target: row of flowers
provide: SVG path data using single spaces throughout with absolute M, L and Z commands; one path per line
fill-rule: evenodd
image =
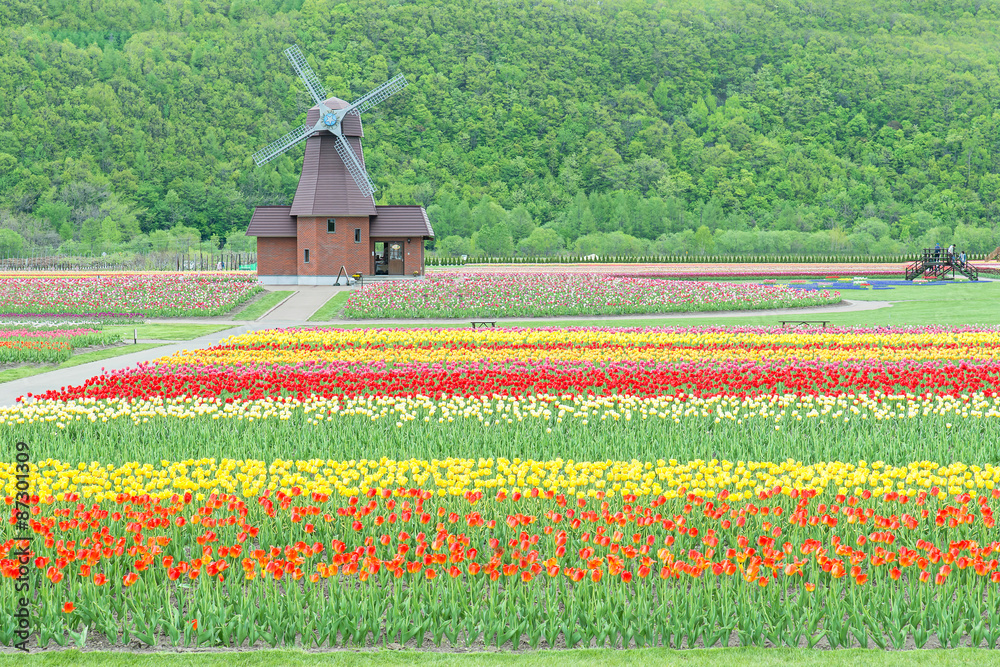
M 923 615 L 925 631 L 936 631 L 951 644 L 951 616 L 939 613 L 937 596 L 968 615 L 984 611 L 972 602 L 1000 584 L 1000 541 L 997 541 L 995 471 L 976 477 L 969 490 L 950 496 L 937 487 L 895 490 L 895 470 L 831 463 L 821 469 L 854 468 L 857 489 L 840 492 L 799 484 L 754 486 L 751 494 L 729 494 L 725 487 L 713 498 L 691 493 L 683 483 L 666 493 L 575 495 L 533 486 L 526 493 L 443 488 L 431 483 L 380 486 L 339 491 L 301 481 L 295 470 L 337 466 L 333 461 L 162 462 L 167 475 L 189 479 L 189 489 L 146 492 L 138 481 L 149 468 L 136 464 L 110 474 L 128 477 L 123 490 L 96 503 L 91 493 L 25 493 L 25 517 L 7 495 L 12 524 L 20 522 L 32 541 L 9 538 L 0 543 L 0 587 L 34 571 L 50 592 L 33 602 L 32 616 L 41 640 L 63 626 L 85 643 L 85 630 L 116 640 L 120 632 L 157 645 L 162 637 L 221 646 L 256 641 L 253 631 L 230 620 L 265 604 L 271 618 L 256 631 L 273 644 L 294 640 L 305 621 L 312 627 L 344 614 L 357 626 L 364 613 L 348 613 L 357 595 L 369 609 L 376 598 L 392 601 L 377 613 L 372 632 L 408 639 L 395 623 L 402 616 L 442 637 L 456 617 L 455 607 L 482 606 L 483 616 L 470 615 L 474 637 L 535 632 L 514 621 L 537 607 L 528 598 L 544 601 L 540 611 L 557 623 L 546 636 L 551 645 L 615 633 L 643 633 L 643 642 L 660 643 L 628 616 L 605 618 L 609 605 L 624 595 L 633 614 L 698 623 L 709 646 L 734 613 L 705 620 L 684 612 L 685 598 L 701 607 L 756 597 L 770 587 L 779 598 L 797 599 L 771 619 L 766 630 L 814 618 L 809 641 L 839 629 L 838 618 L 854 614 L 863 619 L 865 605 L 840 610 L 845 592 L 895 599 L 908 589 L 905 611 Z M 247 498 L 187 474 L 207 465 L 228 476 L 267 475 L 273 481 Z M 897 616 L 859 627 L 879 642 L 927 641 L 919 629 Z M 777 463 L 692 464 L 719 480 L 761 467 L 774 472 Z M 605 467 L 668 475 L 667 464 L 610 462 Z M 77 467 L 48 461 L 37 472 L 57 483 Z M 566 462 L 527 462 L 538 469 L 563 469 Z M 438 462 L 398 462 L 413 467 L 440 470 Z M 510 469 L 516 463 L 492 460 L 479 467 Z M 921 476 L 928 468 L 916 463 L 900 473 Z M 948 472 L 963 479 L 969 467 L 956 463 Z M 9 643 L 16 623 L 6 623 L 0 640 Z M 279 596 L 273 582 L 299 582 Z M 735 626 L 747 627 L 745 610 L 735 613 Z M 451 467 L 474 468 L 474 461 L 453 461 Z M 574 611 L 581 601 L 590 601 L 589 612 Z M 283 639 L 266 630 L 293 631 Z M 318 597 L 335 606 L 324 613 Z M 976 646 L 988 640 L 985 633 L 974 636 Z M 413 617 L 414 604 L 427 613 Z
M 795 290 L 787 287 L 750 284 L 655 280 L 643 277 L 627 277 L 588 273 L 535 273 L 473 274 L 442 273 L 430 275 L 426 281 L 400 281 L 375 283 L 350 295 L 344 310 L 345 317 L 354 318 L 501 317 L 566 315 L 631 314 L 668 312 L 743 310 L 820 305 L 839 302 L 840 298 L 836 292 Z
M 996 392 L 1000 381 L 1000 330 L 985 328 L 946 329 L 931 327 L 874 330 L 818 329 L 808 331 L 753 327 L 730 330 L 675 328 L 656 329 L 505 329 L 488 331 L 420 330 L 301 330 L 263 331 L 232 337 L 207 350 L 184 351 L 139 367 L 109 372 L 78 385 L 42 393 L 38 398 L 50 400 L 195 397 L 255 400 L 277 397 L 429 396 L 439 400 L 454 396 L 615 395 L 630 397 L 748 397 L 787 394 L 818 396 L 861 393 L 949 395 Z
M 455 272 L 465 275 L 491 275 L 515 272 L 520 273 L 594 274 L 632 276 L 651 276 L 681 279 L 738 279 L 768 277 L 838 277 L 871 276 L 900 276 L 904 274 L 907 263 L 718 263 L 682 263 L 666 265 L 662 263 L 612 263 L 500 265 L 477 264 L 444 268 L 428 268 L 429 276 Z
M 106 314 L 129 317 L 140 315 L 150 317 L 164 317 L 186 315 L 216 315 L 228 312 L 260 290 L 260 285 L 254 276 L 237 274 L 193 273 L 104 274 L 68 277 L 32 276 L 0 277 L 0 317 L 7 318 L 12 315 L 81 315 L 94 319 L 105 319 Z
M 398 493 L 400 489 L 414 484 L 440 498 L 456 498 L 485 493 L 501 501 L 509 495 L 515 500 L 560 495 L 574 499 L 609 499 L 630 495 L 641 500 L 660 496 L 669 500 L 693 496 L 708 500 L 750 501 L 779 487 L 787 495 L 808 493 L 831 502 L 835 495 L 882 496 L 902 503 L 919 498 L 942 501 L 962 495 L 996 497 L 1000 492 L 1000 465 L 916 461 L 897 466 L 881 461 L 823 461 L 809 464 L 800 461 L 638 460 L 576 461 L 572 459 L 541 460 L 496 458 L 394 459 L 383 457 L 376 459 L 337 460 L 333 459 L 275 460 L 208 458 L 142 463 L 130 460 L 120 464 L 74 463 L 48 458 L 29 465 L 34 493 L 46 504 L 76 500 L 99 503 L 140 496 L 163 500 L 190 492 L 200 499 L 209 493 L 225 493 L 249 499 L 264 495 L 301 493 L 332 497 Z M 0 491 L 12 499 L 17 490 L 16 464 L 0 464 Z

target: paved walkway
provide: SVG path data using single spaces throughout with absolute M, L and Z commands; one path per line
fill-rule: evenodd
M 181 351 L 208 347 L 229 336 L 265 329 L 291 327 L 309 327 L 335 325 L 353 325 L 363 327 L 405 327 L 424 324 L 431 325 L 453 324 L 468 325 L 469 319 L 373 320 L 355 320 L 339 319 L 320 322 L 305 321 L 332 295 L 330 291 L 344 288 L 329 287 L 305 288 L 309 294 L 314 289 L 328 291 L 325 297 L 318 294 L 314 298 L 319 305 L 312 307 L 304 298 L 301 302 L 300 313 L 312 308 L 304 317 L 294 317 L 294 310 L 273 318 L 284 305 L 277 307 L 267 318 L 252 322 L 236 322 L 220 318 L 178 319 L 149 320 L 150 323 L 187 323 L 231 325 L 228 329 L 187 341 L 164 344 L 163 346 L 64 369 L 56 370 L 5 383 L 0 383 L 0 406 L 13 405 L 18 397 L 63 387 L 81 385 L 88 379 L 108 370 L 133 366 Z M 599 321 L 612 327 L 616 321 L 659 320 L 663 321 L 696 318 L 765 316 L 770 317 L 824 315 L 836 313 L 873 310 L 892 306 L 891 301 L 854 301 L 845 300 L 838 304 L 826 306 L 764 310 L 632 315 L 594 315 L 535 318 L 496 318 L 499 325 L 533 325 L 579 321 Z
M 350 287 L 326 286 L 294 286 L 295 293 L 258 320 L 270 323 L 304 322 L 338 292 L 351 289 Z M 267 286 L 268 291 L 278 291 L 289 288 L 289 286 Z

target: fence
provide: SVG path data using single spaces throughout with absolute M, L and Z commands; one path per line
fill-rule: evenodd
M 76 257 L 54 256 L 18 257 L 0 257 L 0 272 L 10 272 L 41 271 L 48 272 L 138 271 L 216 271 L 221 266 L 223 270 L 237 270 L 255 267 L 257 259 L 256 253 L 208 253 L 194 252 L 185 254 L 173 253 L 152 253 L 141 255 L 115 255 L 103 257 Z
M 851 264 L 864 263 L 884 264 L 899 263 L 903 264 L 915 261 L 918 257 L 917 253 L 897 255 L 768 255 L 752 256 L 730 255 L 658 255 L 624 256 L 602 255 L 541 257 L 436 257 L 427 257 L 425 263 L 427 267 L 442 266 L 459 266 L 467 264 L 548 264 L 611 263 L 811 263 Z M 968 254 L 969 261 L 982 261 L 987 256 L 983 253 Z

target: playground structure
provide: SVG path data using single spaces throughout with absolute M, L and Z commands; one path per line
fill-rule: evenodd
M 930 248 L 923 250 L 922 256 L 907 266 L 905 274 L 906 280 L 911 281 L 919 277 L 936 278 L 944 280 L 953 280 L 957 272 L 972 281 L 978 281 L 978 269 L 967 262 L 961 262 L 953 255 L 946 254 L 941 248 Z

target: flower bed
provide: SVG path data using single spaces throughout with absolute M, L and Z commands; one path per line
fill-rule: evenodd
M 765 278 L 812 277 L 848 277 L 858 275 L 874 277 L 903 277 L 907 263 L 779 263 L 691 263 L 665 264 L 661 263 L 555 264 L 472 264 L 459 267 L 427 268 L 427 275 L 431 276 L 452 273 L 464 275 L 492 275 L 513 273 L 544 274 L 595 274 L 632 277 L 647 277 L 694 280 L 713 279 L 753 280 Z
M 112 334 L 89 328 L 50 328 L 46 330 L 35 328 L 27 329 L 0 329 L 0 365 L 31 362 L 38 363 L 57 363 L 67 360 L 71 355 L 73 349 L 77 348 L 112 344 L 121 340 L 120 334 Z
M 31 445 L 32 487 L 8 525 L 32 542 L 0 541 L 0 594 L 11 595 L 20 570 L 16 548 L 29 548 L 27 567 L 39 584 L 28 611 L 41 640 L 89 644 L 94 637 L 159 646 L 352 645 L 559 647 L 582 645 L 785 645 L 922 647 L 934 634 L 942 645 L 996 646 L 999 639 L 1000 545 L 995 524 L 1000 501 L 1000 330 L 986 328 L 812 329 L 673 327 L 461 330 L 287 330 L 254 332 L 59 390 L 0 411 L 0 434 Z M 0 482 L 9 506 L 17 502 L 17 467 L 0 463 Z M 0 611 L 0 643 L 13 643 L 13 617 Z
M 455 273 L 441 273 L 424 280 L 375 283 L 350 295 L 344 309 L 345 317 L 363 319 L 379 318 L 476 317 L 630 314 L 674 312 L 742 310 L 812 306 L 840 302 L 837 292 L 806 292 L 782 286 L 684 281 L 665 281 L 631 277 L 616 277 L 594 274 L 524 274 L 466 275 Z
M 14 315 L 48 316 L 59 315 L 79 315 L 102 320 L 108 315 L 130 318 L 139 315 L 148 317 L 209 316 L 228 312 L 261 289 L 255 277 L 233 274 L 156 273 L 152 274 L 106 274 L 77 277 L 0 277 L 0 319 Z

